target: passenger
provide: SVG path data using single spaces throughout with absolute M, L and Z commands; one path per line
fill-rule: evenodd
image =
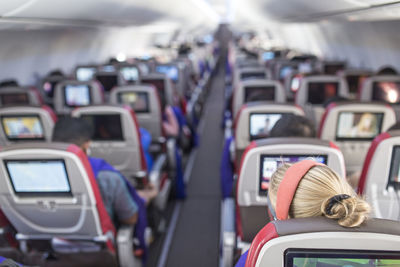
M 313 138 L 311 137 L 316 137 L 316 132 L 314 124 L 306 117 L 292 114 L 284 114 L 275 124 L 269 133 L 269 137 L 308 137 Z
M 138 205 L 131 198 L 122 176 L 117 172 L 107 171 L 103 170 L 96 172 L 95 167 L 94 169 L 92 158 L 88 157 L 93 169 L 107 212 L 116 225 L 123 223 L 124 224 L 136 224 L 138 217 Z M 89 149 L 93 131 L 89 125 L 84 120 L 77 118 L 65 118 L 59 120 L 54 127 L 52 139 L 55 142 L 61 142 L 72 143 L 80 147 L 86 154 L 90 154 Z
M 139 239 L 139 246 L 140 250 L 135 251 L 137 255 L 143 255 L 143 260 L 146 260 L 147 250 L 145 239 L 145 230 L 148 224 L 147 223 L 146 203 L 155 197 L 156 193 L 155 189 L 150 187 L 144 190 L 140 196 L 130 183 L 115 169 L 103 159 L 95 158 L 89 156 L 90 153 L 89 148 L 93 133 L 93 129 L 83 119 L 66 117 L 57 121 L 54 127 L 52 140 L 56 142 L 63 142 L 72 143 L 80 147 L 87 155 L 97 181 L 104 203 L 106 210 L 116 226 L 123 224 L 136 224 L 134 236 Z
M 381 67 L 377 72 L 376 75 L 396 75 L 398 74 L 397 70 L 393 67 L 389 65 Z
M 356 193 L 349 184 L 326 165 L 320 164 L 307 171 L 297 186 L 296 192 L 290 205 L 288 218 L 302 218 L 323 216 L 337 221 L 340 226 L 347 227 L 358 227 L 366 220 L 371 209 L 369 204 L 356 194 Z M 271 179 L 268 195 L 271 205 L 270 209 L 271 213 L 275 213 L 277 196 L 279 187 L 286 173 L 292 166 L 305 163 L 304 161 L 293 164 L 286 163 L 276 170 Z M 244 266 L 248 252 L 245 252 L 236 265 L 236 267 Z

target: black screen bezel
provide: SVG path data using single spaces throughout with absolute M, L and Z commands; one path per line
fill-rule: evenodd
M 334 249 L 311 249 L 293 248 L 289 248 L 285 250 L 283 255 L 284 259 L 284 267 L 293 267 L 293 260 L 296 256 L 299 257 L 306 257 L 304 256 L 313 257 L 338 258 L 338 254 L 345 256 L 343 257 L 350 256 L 357 256 L 353 259 L 400 259 L 400 251 L 386 251 L 364 250 L 356 250 Z
M 376 90 L 379 89 L 381 90 L 378 86 L 379 83 L 393 83 L 398 84 L 400 85 L 400 81 L 393 81 L 387 80 L 389 81 L 375 81 L 372 83 L 371 100 L 372 101 L 378 101 L 390 104 L 391 105 L 400 105 L 400 99 L 398 102 L 392 103 L 386 100 L 380 99 L 375 99 L 374 95 L 376 94 Z M 400 94 L 400 86 L 398 91 Z
M 78 107 L 83 107 L 90 106 L 92 103 L 92 94 L 91 89 L 92 89 L 90 85 L 86 84 L 68 84 L 64 86 L 63 85 L 64 97 L 64 102 L 67 107 L 75 108 Z M 88 105 L 69 105 L 67 101 L 67 86 L 82 86 L 82 85 L 86 86 L 88 90 L 89 97 L 89 101 Z
M 400 181 L 398 182 L 394 181 L 393 178 L 396 174 L 398 174 L 400 168 L 400 164 L 399 163 L 396 168 L 396 166 L 394 166 L 395 161 L 395 157 L 397 159 L 399 159 L 398 161 L 396 161 L 400 163 L 400 150 L 400 145 L 394 145 L 392 149 L 391 161 L 390 163 L 389 176 L 386 188 L 388 189 L 391 185 L 392 186 L 397 190 L 400 190 Z M 399 151 L 399 153 L 396 154 L 396 151 Z
M 29 105 L 30 103 L 29 95 L 28 92 L 11 92 L 13 93 L 7 92 L 3 92 L 5 93 L 0 94 L 0 99 L 2 106 L 22 105 Z M 20 103 L 4 103 L 4 97 L 7 96 L 11 96 L 9 95 L 13 95 L 15 96 L 24 95 L 26 98 L 26 102 Z
M 0 118 L 2 129 L 5 136 L 9 141 L 43 141 L 45 140 L 45 136 L 44 132 L 45 132 L 42 121 L 39 115 L 33 114 L 25 114 L 17 115 L 8 114 L 4 115 L 1 115 Z M 20 118 L 22 117 L 31 117 L 37 118 L 39 122 L 42 129 L 43 135 L 42 137 L 34 138 L 15 138 L 9 137 L 6 133 L 5 129 L 4 118 Z
M 90 114 L 83 114 L 79 117 L 85 120 L 85 117 L 105 116 L 118 116 L 119 118 L 121 129 L 121 138 L 115 139 L 101 139 L 95 137 L 97 136 L 93 135 L 91 139 L 92 141 L 101 142 L 125 142 L 125 135 L 123 126 L 123 122 L 121 114 L 116 113 L 104 114 L 88 113 Z M 95 132 L 96 128 L 95 125 L 92 126 L 94 127 L 93 129 Z
M 145 98 L 146 105 L 146 109 L 140 110 L 138 110 L 134 109 L 134 112 L 137 113 L 150 113 L 150 108 L 149 93 L 147 92 L 138 92 L 130 91 L 127 91 L 123 92 L 118 92 L 117 95 L 118 103 L 123 104 L 130 105 L 133 109 L 133 106 L 129 103 L 123 103 L 122 99 L 124 94 L 129 94 L 134 93 L 138 95 L 142 94 Z
M 307 85 L 307 103 L 309 103 L 313 105 L 322 105 L 330 98 L 325 99 L 319 103 L 314 103 L 310 101 L 310 95 L 311 97 L 310 90 L 310 85 L 313 84 L 335 84 L 337 85 L 335 89 L 336 90 L 335 94 L 336 95 L 332 97 L 336 97 L 339 96 L 340 87 L 340 83 L 337 81 L 309 81 Z
M 263 163 L 265 158 L 273 158 L 282 157 L 280 158 L 287 157 L 307 157 L 314 158 L 323 157 L 324 159 L 325 164 L 327 165 L 328 161 L 328 154 L 323 154 L 319 155 L 313 154 L 267 154 L 261 154 L 259 157 L 259 165 L 258 184 L 258 195 L 264 197 L 268 196 L 266 195 L 267 191 L 262 189 L 261 187 L 263 175 Z
M 385 114 L 384 112 L 366 112 L 348 111 L 342 111 L 338 114 L 336 123 L 335 140 L 338 141 L 371 141 L 377 136 L 381 133 Z M 364 137 L 366 138 L 360 137 L 353 138 L 349 137 L 338 137 L 339 125 L 340 115 L 344 113 L 370 113 L 376 115 L 382 115 L 382 118 L 378 126 L 378 134 L 373 137 Z
M 19 160 L 11 159 L 9 160 L 3 160 L 3 163 L 7 172 L 8 178 L 11 185 L 15 194 L 18 196 L 25 197 L 48 197 L 52 196 L 57 197 L 71 197 L 72 195 L 71 185 L 69 177 L 64 159 L 23 159 Z M 66 176 L 69 189 L 69 191 L 67 192 L 17 192 L 13 183 L 10 172 L 8 167 L 8 163 L 13 162 L 61 162 L 63 165 Z
M 251 119 L 252 115 L 257 115 L 261 114 L 262 115 L 281 115 L 281 117 L 288 114 L 292 114 L 293 113 L 283 112 L 252 112 L 249 115 L 249 120 L 248 118 L 249 123 L 248 126 L 249 140 L 251 141 L 255 140 L 259 140 L 264 138 L 266 137 L 256 138 L 251 134 Z
M 246 103 L 260 101 L 275 101 L 276 97 L 276 86 L 274 85 L 269 85 L 265 86 L 245 86 L 243 92 L 244 97 L 244 101 L 242 102 Z M 273 95 L 272 99 L 266 100 L 253 100 L 249 101 L 248 98 L 249 98 L 249 94 L 248 90 L 255 89 L 261 89 L 263 88 L 267 90 L 271 90 L 273 91 Z

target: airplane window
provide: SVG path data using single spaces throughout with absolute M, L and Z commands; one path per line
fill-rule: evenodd
M 329 250 L 303 249 L 305 250 L 297 249 L 289 249 L 285 251 L 285 267 L 308 266 L 327 266 L 334 267 L 371 266 L 398 266 L 400 263 L 400 257 L 398 252 L 389 251 L 385 252 L 379 251 L 368 251 L 346 250 Z
M 86 106 L 90 104 L 91 100 L 90 91 L 90 87 L 87 85 L 67 85 L 64 87 L 65 97 L 65 104 L 68 106 L 73 107 Z
M 241 76 L 241 80 L 254 79 L 262 79 L 266 78 L 265 72 L 250 72 L 246 73 L 242 73 Z
M 285 163 L 293 163 L 310 158 L 320 163 L 327 164 L 327 155 L 260 155 L 260 165 L 259 188 L 259 196 L 266 196 L 269 187 L 269 183 L 273 173 L 281 166 Z
M 394 104 L 395 103 L 399 103 L 400 101 L 400 82 L 373 82 L 372 100 L 378 101 L 382 101 Z
M 29 105 L 29 101 L 28 94 L 26 93 L 6 93 L 0 95 L 2 105 Z
M 89 81 L 93 79 L 95 74 L 97 70 L 95 67 L 78 67 L 76 71 L 76 76 L 78 81 Z
M 131 66 L 127 67 L 122 67 L 120 70 L 121 73 L 124 80 L 128 82 L 134 82 L 138 80 L 139 78 L 139 71 L 137 67 L 135 66 Z
M 340 112 L 338 117 L 336 135 L 336 140 L 373 140 L 374 137 L 380 134 L 384 115 L 383 113 L 357 112 Z
M 93 134 L 92 140 L 97 141 L 124 141 L 120 114 L 115 114 L 99 115 L 83 115 L 82 118 L 86 120 L 92 127 L 94 131 L 94 136 Z
M 398 190 L 400 190 L 400 146 L 394 146 L 392 152 L 392 156 L 390 169 L 389 180 L 388 186 L 393 186 Z
M 283 113 L 251 113 L 250 116 L 249 122 L 250 140 L 254 140 L 268 137 L 270 131 L 278 120 L 282 117 Z
M 69 195 L 71 191 L 70 185 L 64 161 L 62 160 L 47 160 L 4 160 L 8 174 L 15 193 L 19 195 L 65 195 L 65 194 Z
M 143 84 L 148 84 L 152 85 L 157 89 L 158 95 L 159 95 L 162 107 L 165 107 L 167 103 L 166 102 L 165 84 L 164 79 L 147 79 L 143 81 L 142 80 Z
M 245 102 L 262 101 L 274 101 L 275 99 L 275 86 L 267 86 L 263 87 L 249 87 L 245 88 Z
M 100 74 L 96 74 L 96 79 L 101 83 L 103 87 L 105 92 L 109 92 L 111 91 L 113 87 L 117 86 L 118 82 L 118 77 L 115 73 L 115 75 L 105 74 L 106 75 Z
M 160 65 L 156 67 L 156 72 L 166 74 L 173 82 L 177 82 L 179 78 L 179 71 L 177 67 L 176 66 L 166 65 Z
M 338 92 L 338 83 L 336 82 L 310 82 L 308 85 L 308 102 L 311 104 L 322 104 L 330 98 L 337 96 Z
M 11 116 L 1 116 L 1 120 L 4 131 L 6 136 L 8 140 L 44 140 L 44 133 L 42 124 L 39 118 L 39 116 L 35 115 L 14 116 L 10 115 Z
M 118 102 L 123 104 L 127 104 L 131 106 L 137 114 L 138 113 L 147 113 L 150 111 L 148 94 L 145 92 L 122 92 L 118 94 Z

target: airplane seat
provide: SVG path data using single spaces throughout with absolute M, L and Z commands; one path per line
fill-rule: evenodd
M 155 67 L 155 72 L 157 73 L 166 75 L 171 81 L 171 86 L 174 86 L 176 89 L 176 91 L 180 97 L 184 97 L 185 95 L 186 90 L 184 80 L 185 76 L 184 71 L 184 66 L 180 63 L 182 62 L 170 62 L 172 63 L 162 64 L 157 64 Z
M 267 138 L 253 141 L 246 149 L 242 157 L 237 181 L 236 194 L 236 198 L 226 198 L 222 203 L 221 214 L 224 214 L 221 223 L 221 241 L 222 261 L 228 264 L 223 266 L 231 266 L 233 263 L 234 254 L 237 249 L 246 251 L 259 230 L 270 220 L 267 209 L 267 195 L 269 184 L 269 179 L 278 167 L 284 162 L 296 162 L 311 157 L 315 160 L 325 164 L 338 173 L 340 177 L 345 177 L 345 168 L 343 156 L 335 144 L 329 141 L 325 141 L 315 138 Z
M 292 219 L 286 220 L 278 220 L 270 222 L 257 234 L 252 243 L 248 254 L 245 267 L 278 266 L 292 267 L 299 266 L 320 266 L 362 266 L 372 264 L 371 266 L 395 266 L 400 265 L 400 254 L 398 250 L 400 243 L 400 226 L 399 222 L 389 220 L 377 219 L 369 219 L 359 227 L 355 228 L 341 227 L 335 220 L 322 217 Z
M 261 102 L 252 102 L 243 105 L 236 116 L 233 128 L 235 153 L 231 157 L 235 159 L 236 166 L 240 166 L 240 161 L 245 150 L 250 143 L 254 140 L 268 138 L 269 131 L 270 131 L 278 120 L 285 114 L 291 114 L 304 116 L 304 112 L 300 107 L 289 104 L 279 104 L 259 101 Z
M 322 118 L 318 135 L 321 139 L 334 141 L 343 153 L 345 159 L 347 174 L 355 173 L 361 171 L 367 152 L 373 139 L 382 132 L 385 131 L 396 122 L 395 114 L 392 108 L 386 104 L 378 103 L 341 102 L 340 102 L 334 102 L 328 106 Z
M 234 85 L 239 83 L 240 81 L 252 79 L 270 79 L 269 73 L 268 72 L 266 68 L 261 66 L 259 67 L 247 67 L 238 69 L 234 72 L 233 83 Z
M 11 86 L 7 87 L 1 88 L 0 93 L 0 107 L 20 105 L 21 106 L 26 106 L 31 105 L 36 106 L 43 105 L 44 103 L 43 99 L 37 89 L 33 87 L 25 87 Z
M 134 113 L 130 107 L 126 106 L 98 105 L 94 106 L 77 108 L 71 112 L 71 117 L 80 117 L 86 120 L 91 125 L 94 130 L 94 134 L 90 148 L 91 155 L 106 160 L 132 182 L 137 183 L 137 179 L 146 177 L 146 162 L 141 145 L 139 128 Z
M 124 86 L 120 86 L 113 89 L 110 95 L 110 103 L 117 105 L 130 105 L 135 113 L 140 126 L 149 131 L 155 144 L 160 144 L 164 143 L 163 139 L 165 139 L 162 127 L 162 115 L 161 102 L 156 87 L 149 85 L 128 85 Z M 161 151 L 161 147 L 155 151 Z
M 382 218 L 395 220 L 399 220 L 398 215 L 400 211 L 400 204 L 398 200 L 399 189 L 400 179 L 399 181 L 400 151 L 400 130 L 390 130 L 379 135 L 374 139 L 367 153 L 358 185 L 358 193 L 363 194 L 372 205 L 374 218 Z
M 89 259 L 97 266 L 118 266 L 118 261 L 121 266 L 137 266 L 133 254 L 133 226 L 122 225 L 116 233 L 113 223 L 106 210 L 90 164 L 84 152 L 75 145 L 60 143 L 26 143 L 22 144 L 13 144 L 4 148 L 0 153 L 0 159 L 2 163 L 0 167 L 3 177 L 0 181 L 0 201 L 2 210 L 17 232 L 16 237 L 19 243 L 20 250 L 26 255 L 33 251 L 45 252 L 41 256 L 50 255 L 57 260 L 43 262 L 43 258 L 39 265 L 44 265 L 48 266 L 60 264 L 65 259 L 66 263 L 73 265 L 76 260 L 81 259 L 83 263 Z
M 114 66 L 112 71 L 104 70 L 104 66 L 102 71 L 102 69 L 101 69 L 97 71 L 94 75 L 95 79 L 102 85 L 104 93 L 107 95 L 114 87 L 118 86 L 119 82 L 119 73 Z
M 355 100 L 359 100 L 359 93 L 364 81 L 374 73 L 370 70 L 364 69 L 344 69 L 346 70 L 338 71 L 337 75 L 345 79 L 347 83 L 349 91 L 349 98 Z
M 55 114 L 51 108 L 45 105 L 40 107 L 32 106 L 23 106 L 6 107 L 0 108 L 0 119 L 1 123 L 0 128 L 0 146 L 6 146 L 12 143 L 16 142 L 39 141 L 45 141 L 50 142 L 53 128 L 57 118 Z
M 163 170 L 167 162 L 167 156 L 163 154 L 159 155 L 154 161 L 152 169 L 148 171 L 145 154 L 141 142 L 141 136 L 135 113 L 129 106 L 98 105 L 98 106 L 83 107 L 74 110 L 71 115 L 75 117 L 86 119 L 95 131 L 90 147 L 91 156 L 98 158 L 104 159 L 119 171 L 133 184 L 139 189 L 143 188 L 150 181 L 159 192 L 155 200 L 156 203 L 160 209 L 164 209 L 167 202 L 172 182 L 168 179 L 164 179 L 164 175 Z
M 249 80 L 241 81 L 239 85 L 234 89 L 233 96 L 233 104 L 232 108 L 233 110 L 233 118 L 235 118 L 242 105 L 245 103 L 259 101 L 268 101 L 278 103 L 286 103 L 286 98 L 284 90 L 281 84 L 277 81 L 262 79 L 257 79 L 255 80 Z
M 295 96 L 295 103 L 303 108 L 307 117 L 313 121 L 315 125 L 319 125 L 324 112 L 324 108 L 323 106 L 324 102 L 331 98 L 336 97 L 341 97 L 348 98 L 348 89 L 346 81 L 344 79 L 337 76 L 329 75 L 314 75 L 312 76 L 306 76 L 301 79 L 300 86 Z
M 118 73 L 118 84 L 120 85 L 139 84 L 140 82 L 141 72 L 140 67 L 136 64 L 121 63 L 119 66 Z
M 152 85 L 157 89 L 161 102 L 163 112 L 164 111 L 166 106 L 169 105 L 173 105 L 174 92 L 173 87 L 171 80 L 167 78 L 166 74 L 158 73 L 150 73 L 152 74 L 143 75 L 141 78 L 141 84 L 146 85 Z
M 253 103 L 244 104 L 236 117 L 233 127 L 233 138 L 230 134 L 226 134 L 225 139 L 225 143 L 221 160 L 221 186 L 223 198 L 231 197 L 233 192 L 235 170 L 237 173 L 241 158 L 247 146 L 254 140 L 268 137 L 268 133 L 273 127 L 277 121 L 281 118 L 283 114 L 292 114 L 304 116 L 304 112 L 300 108 L 293 105 L 285 104 L 277 104 L 265 102 L 251 102 Z
M 391 105 L 395 111 L 397 119 L 400 120 L 400 75 L 381 75 L 377 76 L 372 76 L 366 79 L 365 80 L 360 90 L 359 95 L 361 101 L 366 102 L 375 101 L 379 101 L 387 103 Z
M 81 81 L 67 80 L 69 81 L 63 81 L 58 83 L 55 89 L 54 98 L 53 100 L 55 112 L 60 115 L 66 115 L 70 114 L 73 109 L 86 106 L 103 103 L 104 97 L 103 89 L 100 84 L 96 81 L 89 81 L 85 82 Z

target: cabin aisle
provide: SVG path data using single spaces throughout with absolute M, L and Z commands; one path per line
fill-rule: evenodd
M 203 116 L 204 122 L 204 127 L 200 137 L 200 144 L 191 174 L 190 180 L 187 186 L 187 198 L 182 204 L 181 211 L 171 245 L 166 263 L 166 267 L 207 266 L 218 266 L 220 214 L 220 207 L 221 195 L 219 174 L 220 160 L 222 149 L 223 133 L 220 127 L 223 106 L 224 82 L 224 73 L 223 64 L 220 64 L 219 70 L 214 77 L 211 86 L 211 91 L 209 95 Z

